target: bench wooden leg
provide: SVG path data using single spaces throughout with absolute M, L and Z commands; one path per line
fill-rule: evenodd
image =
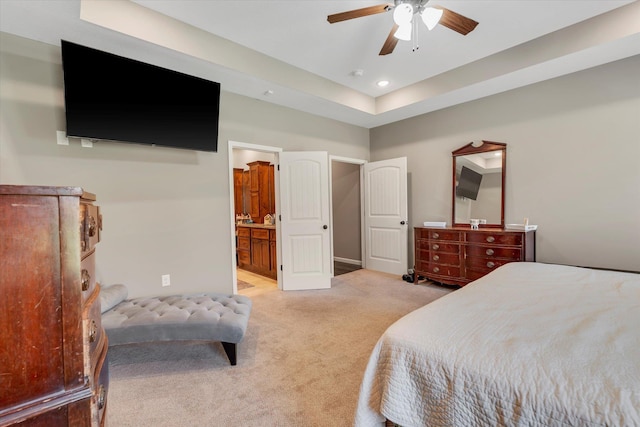
M 235 366 L 236 364 L 236 352 L 237 344 L 225 342 L 222 342 L 223 347 L 227 355 L 231 365 Z

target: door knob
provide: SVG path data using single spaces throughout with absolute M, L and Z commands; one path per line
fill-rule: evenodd
M 400 222 L 401 225 L 405 225 L 405 221 L 404 220 Z
M 329 227 L 327 225 L 323 225 L 323 229 L 327 230 L 326 229 Z

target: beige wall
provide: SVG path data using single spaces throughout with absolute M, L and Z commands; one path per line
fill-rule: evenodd
M 0 184 L 80 186 L 97 195 L 104 219 L 103 239 L 97 250 L 97 277 L 102 284 L 125 283 L 133 296 L 202 291 L 230 292 L 232 288 L 231 247 L 228 140 L 279 147 L 289 150 L 322 150 L 338 156 L 367 159 L 369 155 L 368 130 L 225 92 L 223 85 L 218 153 L 212 153 L 98 141 L 93 148 L 82 148 L 76 139 L 68 146 L 56 145 L 56 130 L 65 130 L 60 52 L 57 47 L 0 33 Z M 171 287 L 161 288 L 162 274 L 171 274 Z
M 539 226 L 537 237 L 537 261 L 640 271 L 640 82 L 640 56 L 631 58 L 552 80 L 377 128 L 371 130 L 371 161 L 407 155 L 409 175 L 410 225 L 416 226 L 427 220 L 451 220 L 451 152 L 472 141 L 481 139 L 507 143 L 506 223 L 522 223 L 524 216 Z

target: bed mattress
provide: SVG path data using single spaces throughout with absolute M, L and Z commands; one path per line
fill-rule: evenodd
M 385 418 L 405 427 L 422 426 L 639 426 L 640 419 L 640 275 L 538 263 L 509 263 L 480 279 L 407 315 L 388 328 L 373 350 L 363 378 L 355 420 L 355 426 L 384 425 Z

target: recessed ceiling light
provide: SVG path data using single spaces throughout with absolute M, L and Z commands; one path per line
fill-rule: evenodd
M 380 87 L 384 87 L 388 86 L 390 82 L 387 80 L 381 80 L 377 82 L 377 86 Z

